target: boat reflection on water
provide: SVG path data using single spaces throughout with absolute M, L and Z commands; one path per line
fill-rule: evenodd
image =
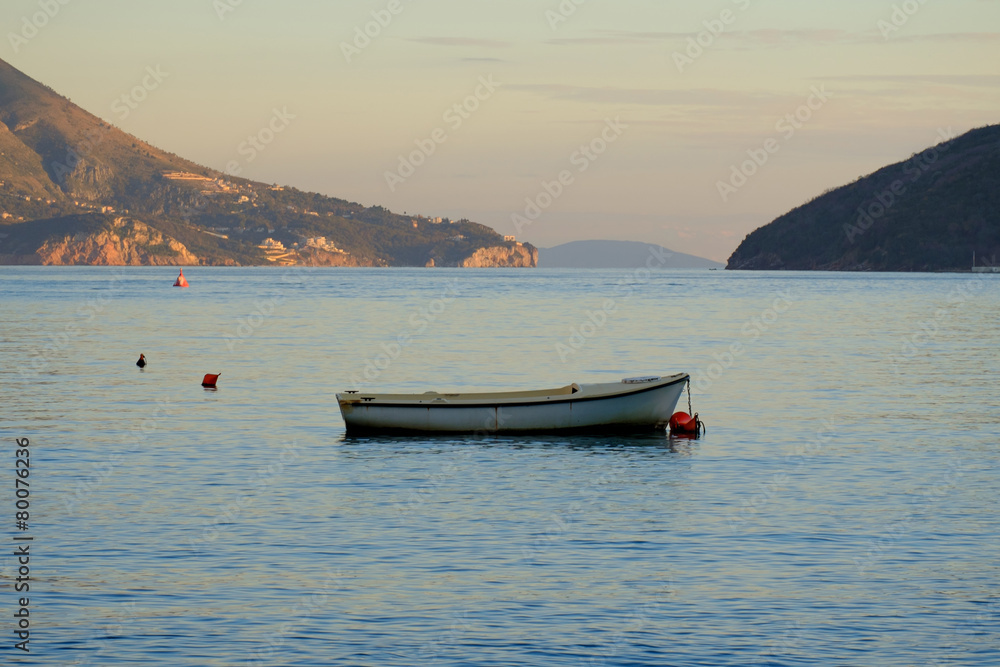
M 565 449 L 595 452 L 636 451 L 650 452 L 658 450 L 685 456 L 692 456 L 698 449 L 698 438 L 693 435 L 672 435 L 662 431 L 621 434 L 597 434 L 593 435 L 577 434 L 521 436 L 513 435 L 428 435 L 424 436 L 402 435 L 355 435 L 344 433 L 333 444 L 352 447 L 384 446 L 389 449 L 408 450 L 412 448 L 436 449 L 443 450 L 458 447 L 472 446 L 489 448 L 502 447 L 517 449 Z

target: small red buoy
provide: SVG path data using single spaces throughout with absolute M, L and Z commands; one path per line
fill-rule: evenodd
M 189 285 L 183 274 L 183 269 L 181 269 L 179 276 L 175 282 L 173 286 L 178 287 L 189 287 Z
M 704 427 L 696 412 L 693 417 L 685 412 L 676 412 L 671 418 L 669 422 L 669 429 L 672 434 L 689 435 L 693 435 L 697 437 Z
M 208 388 L 215 388 L 219 377 L 220 377 L 221 373 L 219 374 L 206 374 L 203 379 L 202 386 Z

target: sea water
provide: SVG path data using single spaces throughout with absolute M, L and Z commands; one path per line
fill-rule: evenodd
M 0 267 L 0 423 L 3 446 L 0 629 L 3 663 L 82 665 L 1000 665 L 1000 391 L 1000 276 L 969 275 L 536 270 L 189 268 L 190 289 L 173 288 L 174 268 Z M 538 388 L 680 372 L 692 374 L 691 401 L 709 428 L 699 440 L 673 439 L 662 433 L 627 437 L 346 437 L 334 394 L 350 388 L 407 392 Z M 29 609 L 29 654 L 17 647 L 21 608 Z M 29 497 L 16 484 L 18 458 L 30 458 Z M 201 387 L 203 374 L 222 372 L 216 391 Z M 22 529 L 15 522 L 18 499 L 31 505 Z M 13 553 L 30 544 L 30 565 Z

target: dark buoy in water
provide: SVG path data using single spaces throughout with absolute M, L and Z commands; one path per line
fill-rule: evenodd
M 177 287 L 181 287 L 185 288 L 190 286 L 189 285 L 183 273 L 183 269 L 180 269 L 180 273 L 178 277 L 173 286 Z
M 221 374 L 206 374 L 203 379 L 202 386 L 206 388 L 216 388 L 217 381 Z
M 136 363 L 137 366 L 141 369 L 145 367 L 147 363 L 145 359 L 144 354 L 140 354 L 140 356 L 137 362 Z

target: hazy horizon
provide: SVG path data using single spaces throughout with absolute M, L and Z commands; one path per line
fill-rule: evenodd
M 1000 25 L 1000 1 L 962 0 L 946 4 L 843 1 L 833 4 L 723 0 L 709 4 L 676 1 L 600 3 L 593 0 L 482 2 L 387 0 L 333 5 L 312 0 L 275 4 L 230 0 L 182 0 L 168 4 L 115 0 L 11 0 L 0 9 L 7 32 L 0 58 L 131 134 L 206 166 L 410 214 L 467 217 L 544 248 L 586 239 L 634 240 L 724 262 L 747 233 L 823 192 L 935 144 L 948 128 L 955 134 L 998 121 L 1000 33 L 981 29 Z M 745 179 L 731 179 L 733 167 L 755 158 Z M 280 132 L 264 131 L 279 116 Z

